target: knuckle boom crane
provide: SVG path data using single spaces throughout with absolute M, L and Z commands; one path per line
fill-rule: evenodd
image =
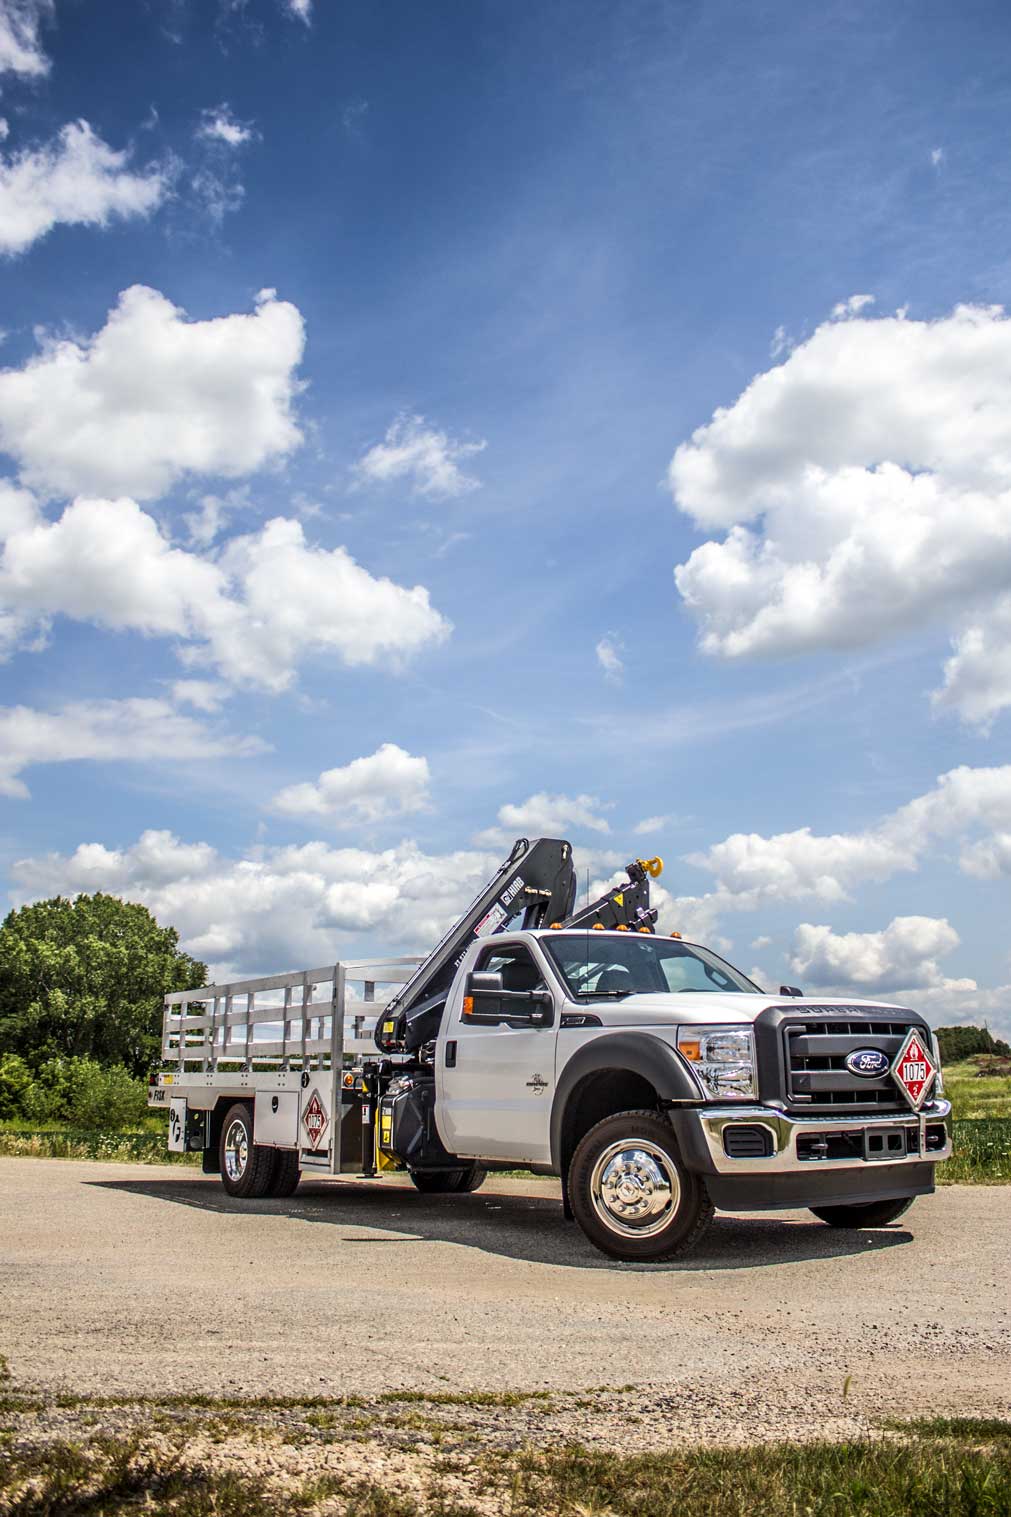
M 518 839 L 500 868 L 390 1003 L 376 1025 L 376 1046 L 384 1053 L 419 1053 L 437 1034 L 441 1013 L 460 962 L 474 941 L 515 927 L 535 930 L 543 927 L 624 930 L 652 933 L 659 912 L 649 904 L 650 880 L 658 877 L 663 867 L 661 859 L 637 859 L 626 866 L 627 879 L 608 888 L 599 898 L 576 910 L 577 881 L 570 842 L 554 838 Z

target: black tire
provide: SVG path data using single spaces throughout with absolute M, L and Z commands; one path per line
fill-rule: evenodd
M 287 1198 L 294 1194 L 300 1181 L 301 1176 L 298 1150 L 275 1150 L 274 1170 L 267 1193 L 271 1198 Z
M 832 1206 L 810 1208 L 811 1212 L 820 1220 L 833 1227 L 849 1229 L 883 1227 L 898 1219 L 912 1206 L 914 1196 L 861 1204 L 843 1204 Z
M 612 1115 L 593 1126 L 577 1145 L 568 1173 L 568 1192 L 573 1214 L 589 1240 L 606 1255 L 627 1262 L 659 1261 L 686 1254 L 698 1243 L 713 1217 L 714 1207 L 702 1178 L 685 1169 L 671 1125 L 655 1111 L 639 1110 Z M 618 1195 L 619 1176 L 627 1184 L 626 1194 Z
M 434 1171 L 410 1170 L 410 1178 L 418 1190 L 427 1194 L 462 1193 L 475 1191 L 482 1185 L 488 1173 L 476 1164 L 462 1168 Z
M 269 1194 L 274 1175 L 277 1150 L 253 1144 L 253 1112 L 249 1105 L 241 1102 L 233 1105 L 226 1114 L 222 1125 L 219 1146 L 220 1173 L 223 1186 L 230 1196 L 247 1199 L 264 1197 Z

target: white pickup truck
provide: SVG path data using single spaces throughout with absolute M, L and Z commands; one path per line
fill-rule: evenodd
M 509 928 L 513 874 L 527 895 L 518 905 L 528 923 L 558 904 L 550 889 L 523 884 L 523 854 L 515 851 L 500 873 L 428 959 L 356 963 L 173 994 L 166 999 L 162 1070 L 151 1079 L 150 1104 L 170 1109 L 169 1148 L 203 1150 L 205 1165 L 235 1198 L 291 1195 L 302 1173 L 333 1175 L 401 1168 L 421 1191 L 473 1191 L 489 1170 L 521 1168 L 562 1177 L 564 1209 L 601 1251 L 623 1261 L 657 1260 L 684 1253 L 699 1240 L 714 1212 L 803 1207 L 834 1227 L 881 1226 L 902 1214 L 916 1196 L 933 1190 L 935 1165 L 951 1155 L 937 1044 L 924 1019 L 908 1008 L 864 1001 L 811 1000 L 788 988 L 770 996 L 707 948 L 653 932 L 646 877 L 635 874 L 581 913 L 555 924 Z

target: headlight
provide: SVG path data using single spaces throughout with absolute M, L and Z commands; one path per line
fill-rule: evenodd
M 754 1099 L 757 1095 L 754 1040 L 751 1029 L 701 1026 L 679 1028 L 677 1047 L 682 1056 L 689 1062 L 709 1099 L 738 1100 Z

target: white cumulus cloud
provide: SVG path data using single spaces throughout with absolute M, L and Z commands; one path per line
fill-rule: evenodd
M 30 793 L 20 774 L 32 765 L 84 760 L 180 762 L 228 755 L 241 758 L 264 750 L 260 740 L 214 731 L 193 718 L 181 714 L 164 700 L 136 698 L 74 701 L 51 713 L 26 706 L 0 708 L 0 794 L 23 799 Z
M 50 62 L 43 49 L 40 38 L 41 25 L 53 15 L 53 0 L 0 0 L 0 74 L 11 73 L 25 77 L 41 77 L 49 72 Z
M 962 307 L 935 321 L 863 317 L 864 297 L 854 297 L 779 365 L 757 376 L 733 405 L 717 411 L 674 455 L 668 476 L 677 505 L 703 529 L 727 534 L 701 544 L 675 572 L 678 590 L 699 623 L 702 650 L 724 657 L 773 656 L 874 644 L 913 628 L 936 623 L 960 638 L 941 699 L 971 721 L 985 721 L 1011 702 L 1006 617 L 992 614 L 1011 577 L 1011 434 L 1006 421 L 1011 393 L 1011 323 L 1001 308 Z M 982 641 L 987 644 L 988 677 L 972 659 Z
M 899 872 L 915 870 L 927 849 L 936 839 L 965 836 L 976 829 L 991 835 L 1011 826 L 1011 765 L 988 767 L 961 766 L 939 777 L 934 787 L 864 830 L 818 836 L 807 827 L 773 835 L 735 833 L 704 851 L 688 856 L 688 861 L 714 874 L 722 908 L 751 909 L 772 902 L 815 898 L 827 902 L 846 900 L 854 887 L 864 881 L 884 881 Z
M 844 992 L 855 990 L 872 996 L 919 989 L 976 990 L 975 980 L 952 980 L 945 976 L 937 961 L 957 948 L 961 939 L 947 919 L 922 916 L 895 917 L 882 931 L 837 933 L 829 926 L 803 923 L 796 928 L 789 963 L 792 972 L 818 989 L 828 988 Z
M 945 662 L 943 685 L 932 694 L 936 708 L 952 707 L 967 721 L 987 732 L 995 717 L 1011 703 L 1011 593 L 996 598 L 990 607 L 976 614 L 953 639 L 953 655 Z
M 272 808 L 285 815 L 326 820 L 338 826 L 375 823 L 426 809 L 429 801 L 429 767 L 426 758 L 411 755 L 396 744 L 386 742 L 373 754 L 321 773 L 317 781 L 293 784 L 284 788 L 273 797 Z
M 408 588 L 370 574 L 342 546 L 330 550 L 310 544 L 299 521 L 276 517 L 255 533 L 233 538 L 216 558 L 173 546 L 155 520 L 132 499 L 77 499 L 53 522 L 38 513 L 27 493 L 0 489 L 0 530 L 8 522 L 0 561 L 0 652 L 34 635 L 46 619 L 60 615 L 121 631 L 173 637 L 185 664 L 213 666 L 227 681 L 279 691 L 292 684 L 299 664 L 309 656 L 334 657 L 349 666 L 377 665 L 396 670 L 415 652 L 448 636 L 451 625 L 431 606 L 424 586 Z
M 804 900 L 829 904 L 851 900 L 862 881 L 883 882 L 898 873 L 916 871 L 930 848 L 946 838 L 960 841 L 960 867 L 965 873 L 991 879 L 1011 870 L 1011 815 L 1011 765 L 975 768 L 963 765 L 939 777 L 933 788 L 866 828 L 852 832 L 820 835 L 805 827 L 773 835 L 735 833 L 704 850 L 687 855 L 685 861 L 714 875 L 714 888 L 702 895 L 673 898 L 665 922 L 718 947 L 721 941 L 714 936 L 725 914 Z
M 0 253 L 11 256 L 24 252 L 58 225 L 106 226 L 114 218 L 148 217 L 164 200 L 169 191 L 169 174 L 157 165 L 137 174 L 129 170 L 130 151 L 110 148 L 84 120 L 65 125 L 52 143 L 0 156 Z
M 497 812 L 498 825 L 480 832 L 475 840 L 478 844 L 493 847 L 507 843 L 522 835 L 532 838 L 542 836 L 566 837 L 570 831 L 588 831 L 603 834 L 610 831 L 608 820 L 599 813 L 606 808 L 597 796 L 583 794 L 573 797 L 538 792 L 519 804 L 506 803 Z
M 461 462 L 483 451 L 487 444 L 484 440 L 468 443 L 452 439 L 446 433 L 425 425 L 425 417 L 402 415 L 394 420 L 386 432 L 384 441 L 371 447 L 357 463 L 355 472 L 359 481 L 380 484 L 405 479 L 410 481 L 414 493 L 424 496 L 447 498 L 461 495 L 479 487 L 479 481 L 463 472 Z
M 300 311 L 268 290 L 258 296 L 253 313 L 191 321 L 159 291 L 135 285 L 121 294 L 105 325 L 91 340 L 44 338 L 39 353 L 20 368 L 0 370 L 0 447 L 16 459 L 24 482 L 49 495 L 126 494 L 142 499 L 157 497 L 186 474 L 240 476 L 288 455 L 302 440 L 293 412 L 305 335 Z
M 333 847 L 317 840 L 298 847 L 262 848 L 243 858 L 227 858 L 205 843 L 187 843 L 165 831 L 151 830 L 128 847 L 116 849 L 97 842 L 85 843 L 68 855 L 51 854 L 21 859 L 11 869 L 19 900 L 103 889 L 146 904 L 161 922 L 177 926 L 187 950 L 214 962 L 219 976 L 322 965 L 363 950 L 372 953 L 427 952 L 498 867 L 498 855 L 472 850 L 431 856 L 411 840 L 381 851 Z

